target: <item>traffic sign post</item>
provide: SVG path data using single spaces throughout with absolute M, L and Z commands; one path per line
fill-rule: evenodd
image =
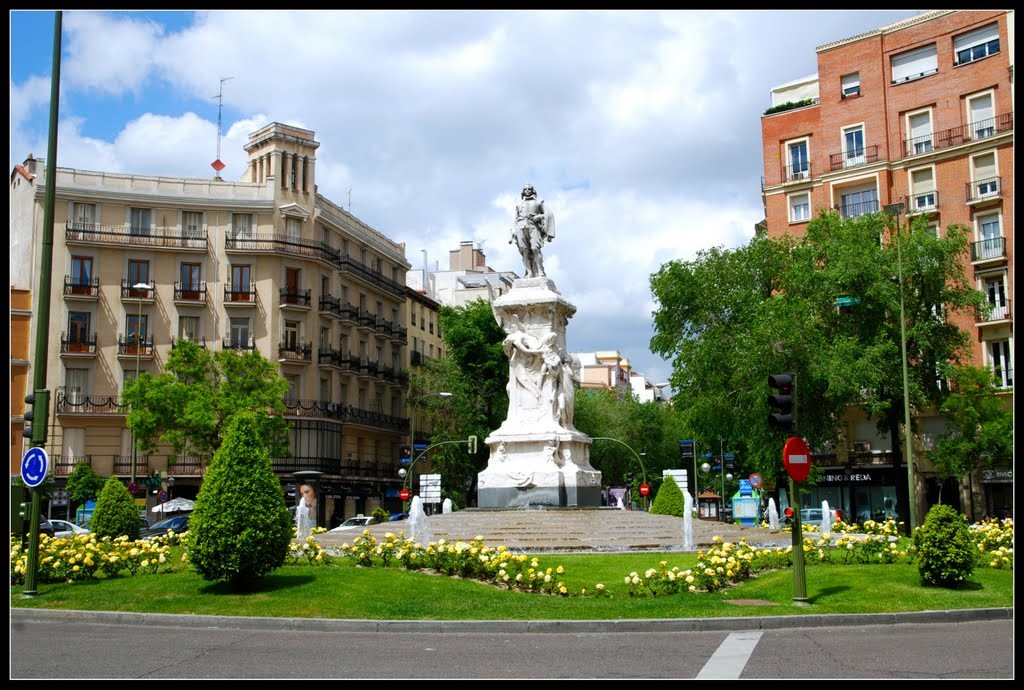
M 39 554 L 39 534 L 41 507 L 41 497 L 36 488 L 45 480 L 49 465 L 49 458 L 44 448 L 40 447 L 31 447 L 24 453 L 21 465 L 21 477 L 31 495 L 31 507 L 29 519 L 29 544 L 27 557 L 25 586 L 23 590 L 23 596 L 34 596 L 37 592 L 36 588 Z
M 763 479 L 761 475 L 757 473 L 749 475 L 750 486 L 755 490 L 760 488 L 763 483 Z
M 788 475 L 795 482 L 802 483 L 806 481 L 809 475 L 810 467 L 810 450 L 805 441 L 801 437 L 791 436 L 786 442 L 783 449 L 783 461 Z
M 790 479 L 790 493 L 793 510 L 793 519 L 791 527 L 794 583 L 794 606 L 809 606 L 806 590 L 806 575 L 804 559 L 802 530 L 800 520 L 800 484 L 808 479 L 810 468 L 810 450 L 803 438 L 791 436 L 783 447 L 783 461 Z
M 409 500 L 411 493 L 408 489 L 402 488 L 399 493 L 399 498 L 403 501 Z

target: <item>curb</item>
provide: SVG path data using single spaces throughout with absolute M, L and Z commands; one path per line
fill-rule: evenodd
M 737 631 L 924 623 L 945 623 L 1013 619 L 1013 608 L 964 609 L 897 613 L 805 615 L 705 618 L 586 620 L 461 620 L 457 621 L 281 618 L 70 610 L 27 608 L 11 608 L 11 625 L 35 622 L 71 620 L 109 625 L 132 625 L 259 630 L 286 630 L 332 632 L 436 633 L 459 632 L 542 633 L 603 633 Z

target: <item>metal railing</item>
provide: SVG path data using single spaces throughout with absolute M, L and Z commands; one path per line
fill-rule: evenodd
M 1002 187 L 1000 176 L 977 180 L 966 183 L 966 201 L 969 202 L 977 201 L 988 198 L 998 198 Z
M 204 280 L 196 284 L 191 284 L 186 287 L 177 280 L 174 284 L 174 294 L 173 299 L 177 301 L 190 301 L 205 302 L 207 295 L 207 284 Z
M 994 259 L 1005 259 L 1007 255 L 1003 236 L 971 243 L 971 255 L 972 261 L 978 261 Z
M 66 332 L 62 332 L 60 342 L 60 351 L 62 354 L 69 353 L 90 354 L 94 355 L 97 354 L 97 336 L 95 333 L 90 336 L 82 336 L 78 335 L 68 336 Z
M 65 229 L 67 243 L 91 243 L 154 248 L 207 250 L 208 240 L 206 228 L 197 234 L 184 232 L 180 229 L 155 229 L 130 226 L 105 226 L 96 224 L 67 221 Z
M 838 153 L 830 154 L 830 170 L 834 171 L 873 163 L 878 161 L 878 145 L 871 145 L 864 148 L 844 151 Z
M 63 295 L 71 295 L 85 297 L 98 298 L 99 279 L 96 277 L 88 280 L 75 279 L 65 274 Z

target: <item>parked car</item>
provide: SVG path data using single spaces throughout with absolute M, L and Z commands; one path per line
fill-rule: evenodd
M 55 530 L 54 536 L 57 538 L 63 538 L 73 536 L 77 534 L 87 534 L 91 531 L 86 528 L 65 520 L 51 518 L 49 521 Z
M 821 508 L 810 508 L 808 509 L 801 509 L 800 514 L 801 524 L 805 525 L 810 524 L 821 525 L 823 515 Z M 839 521 L 846 522 L 846 517 L 844 511 L 835 508 L 833 511 L 832 525 Z
M 409 514 L 404 512 L 394 513 L 389 516 L 389 521 L 396 521 L 405 520 L 409 518 Z
M 371 525 L 375 524 L 375 519 L 371 516 L 356 516 L 346 520 L 337 527 L 330 530 L 330 532 L 341 532 L 357 530 L 362 530 Z
M 179 534 L 187 531 L 189 523 L 189 515 L 180 515 L 161 520 L 153 524 L 149 527 L 140 530 L 140 539 L 145 538 L 164 536 L 170 531 Z

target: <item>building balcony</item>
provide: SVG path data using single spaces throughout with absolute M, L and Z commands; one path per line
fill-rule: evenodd
M 309 311 L 311 307 L 311 292 L 309 289 L 303 290 L 296 288 L 282 287 L 279 292 L 280 300 L 280 306 L 282 309 L 289 308 L 305 311 Z
M 916 193 L 910 195 L 908 213 L 910 215 L 925 215 L 939 212 L 939 192 L 936 190 Z
M 195 343 L 199 347 L 203 349 L 207 349 L 207 342 L 205 337 L 190 338 L 186 338 L 171 338 L 171 349 L 174 350 L 178 342 L 186 341 Z
M 69 357 L 95 357 L 97 354 L 97 336 L 95 333 L 90 336 L 76 335 L 68 336 L 66 332 L 62 332 L 60 343 L 60 352 L 62 356 L 66 355 Z
M 998 237 L 971 243 L 971 258 L 972 264 L 989 263 L 998 263 L 1005 262 L 1007 258 L 1006 247 L 1005 242 L 1003 237 Z
M 183 285 L 183 283 L 176 281 L 174 284 L 174 294 L 173 299 L 176 304 L 186 305 L 193 304 L 205 304 L 207 297 L 207 285 L 205 281 Z
M 879 160 L 878 153 L 878 145 L 872 145 L 864 148 L 839 152 L 839 153 L 830 154 L 830 171 L 835 171 L 857 167 L 877 162 Z
M 222 339 L 222 349 L 229 350 L 244 351 L 256 349 L 254 338 L 250 337 L 248 339 L 240 338 L 228 338 Z
M 787 183 L 804 181 L 812 179 L 812 168 L 810 162 L 795 166 L 783 166 L 782 171 L 782 180 Z
M 287 457 L 285 458 L 275 458 L 271 460 L 272 469 L 278 476 L 291 477 L 295 472 L 306 471 L 313 471 L 328 475 L 337 476 L 341 474 L 341 460 L 336 458 L 312 457 Z
M 383 430 L 408 433 L 409 422 L 407 418 L 391 416 L 376 411 L 359 408 L 349 405 L 321 400 L 303 399 L 285 399 L 286 417 L 293 418 L 309 418 L 332 419 L 337 420 L 345 424 L 356 424 Z
M 252 308 L 256 306 L 257 300 L 257 294 L 255 282 L 251 282 L 247 285 L 239 284 L 225 285 L 224 290 L 224 307 L 235 307 Z
M 877 200 L 848 204 L 844 204 L 837 208 L 841 218 L 846 219 L 854 218 L 872 213 L 878 212 L 879 208 L 879 204 Z
M 99 278 L 92 278 L 91 280 L 77 279 L 65 274 L 63 294 L 66 300 L 98 301 L 99 297 Z
M 1007 299 L 1003 299 L 999 304 L 988 303 L 988 310 L 980 311 L 976 314 L 976 326 L 980 327 L 1004 324 L 1010 322 L 1012 318 L 1011 301 Z
M 113 475 L 123 475 L 129 477 L 133 476 L 133 469 L 132 455 L 113 455 Z M 134 464 L 134 476 L 137 478 L 147 476 L 150 471 L 148 455 L 136 454 Z
M 928 134 L 904 140 L 903 143 L 904 148 L 903 157 L 909 157 L 928 154 L 934 151 L 934 135 L 930 133 Z
M 370 332 L 376 332 L 377 324 L 377 319 L 376 315 L 364 309 L 360 309 L 358 314 L 357 327 L 362 330 Z
M 319 299 L 319 310 L 322 315 L 334 315 L 340 311 L 340 300 L 328 294 L 322 294 Z
M 966 183 L 966 201 L 968 205 L 977 206 L 989 203 L 996 203 L 1002 200 L 1001 190 L 1002 190 L 1001 178 L 997 176 Z
M 107 246 L 119 248 L 128 247 L 141 247 L 154 250 L 165 249 L 177 251 L 194 251 L 198 253 L 206 253 L 208 249 L 208 240 L 206 228 L 199 232 L 186 232 L 179 228 L 165 229 L 144 228 L 129 226 L 105 226 L 96 224 L 67 221 L 65 231 L 67 244 L 72 245 Z
M 115 395 L 88 394 L 78 391 L 66 391 L 64 387 L 60 387 L 57 391 L 55 410 L 57 414 L 80 414 L 125 416 L 128 411 L 128 405 L 121 402 L 120 397 Z
M 126 335 L 119 334 L 118 339 L 118 350 L 117 354 L 119 358 L 137 357 L 148 361 L 153 358 L 154 350 L 153 340 L 152 336 L 146 337 L 140 337 L 133 335 Z
M 167 476 L 182 477 L 199 477 L 203 476 L 211 458 L 208 454 L 199 456 L 189 456 L 179 457 L 169 456 L 166 469 Z
M 279 358 L 279 363 L 294 363 L 304 364 L 312 362 L 312 342 L 301 343 L 284 341 L 279 344 L 278 352 Z
M 54 476 L 58 476 L 65 477 L 71 474 L 75 467 L 80 463 L 84 463 L 92 468 L 92 457 L 89 453 L 85 455 L 73 456 L 56 455 L 51 456 L 52 472 Z
M 935 135 L 935 149 L 941 149 L 948 148 L 980 140 L 1013 130 L 1013 111 L 968 125 L 964 125 L 939 132 Z
M 410 365 L 414 366 L 418 366 L 423 364 L 425 360 L 424 356 L 421 352 L 417 351 L 411 351 L 410 354 Z
M 122 278 L 120 286 L 120 295 L 122 302 L 129 301 L 135 304 L 141 301 L 144 304 L 152 304 L 155 296 L 155 291 L 154 287 L 147 289 L 140 289 L 133 287 L 140 281 L 133 281 L 127 278 Z

